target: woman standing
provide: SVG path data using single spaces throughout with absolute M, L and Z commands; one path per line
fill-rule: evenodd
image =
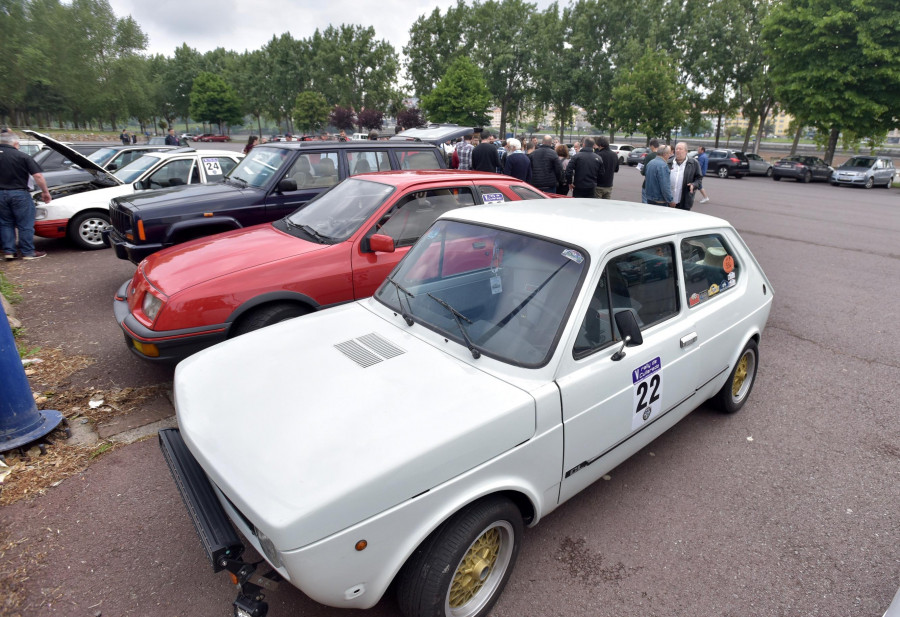
M 567 166 L 570 160 L 568 154 L 568 147 L 564 144 L 561 143 L 557 145 L 555 150 L 557 155 L 561 159 L 560 161 L 563 173 L 563 177 L 564 179 Z M 569 187 L 564 183 L 558 185 L 556 192 L 561 195 L 567 195 Z
M 243 150 L 243 154 L 246 155 L 251 151 L 258 141 L 258 137 L 255 135 L 250 135 L 248 141 Z

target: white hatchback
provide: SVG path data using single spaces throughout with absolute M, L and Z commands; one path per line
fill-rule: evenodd
M 624 165 L 626 161 L 628 155 L 634 148 L 634 146 L 627 144 L 610 144 L 609 149 L 616 154 L 619 160 L 619 165 Z
M 344 608 L 369 608 L 393 585 L 405 616 L 487 616 L 512 572 L 526 524 L 531 526 L 709 400 L 729 414 L 745 406 L 758 373 L 758 344 L 774 300 L 771 285 L 745 243 L 726 221 L 696 213 L 625 202 L 594 200 L 547 200 L 459 209 L 437 220 L 379 288 L 374 297 L 283 322 L 201 351 L 178 364 L 174 386 L 179 427 L 160 432 L 161 445 L 215 570 L 231 570 L 240 585 L 236 614 L 265 615 L 264 589 L 273 588 L 276 573 L 322 604 Z M 244 544 L 233 532 L 229 520 L 274 569 L 261 577 L 240 557 Z

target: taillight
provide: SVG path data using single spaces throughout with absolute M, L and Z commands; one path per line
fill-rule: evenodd
M 737 158 L 734 157 L 730 158 L 730 160 L 731 162 L 736 164 L 740 162 L 741 161 Z

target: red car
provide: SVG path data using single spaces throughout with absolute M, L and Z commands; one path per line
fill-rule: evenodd
M 316 310 L 370 296 L 408 250 L 440 214 L 465 206 L 528 199 L 544 199 L 549 197 L 516 178 L 490 173 L 447 170 L 366 172 L 347 179 L 281 220 L 186 242 L 152 254 L 140 263 L 133 278 L 122 285 L 113 301 L 116 318 L 133 353 L 151 361 L 174 362 L 225 339 Z
M 230 142 L 231 140 L 230 136 L 226 135 L 204 134 L 197 139 L 197 141 L 206 142 Z

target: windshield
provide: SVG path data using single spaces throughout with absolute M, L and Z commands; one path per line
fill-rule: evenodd
M 375 295 L 376 299 L 396 311 L 458 343 L 468 346 L 467 337 L 473 347 L 483 354 L 518 366 L 537 367 L 546 364 L 554 350 L 587 264 L 587 259 L 581 250 L 523 234 L 448 220 L 439 220 L 413 248 Z
M 102 167 L 112 159 L 117 152 L 117 150 L 110 148 L 101 148 L 88 155 L 87 158 L 98 165 Z
M 875 159 L 868 157 L 853 157 L 844 163 L 841 167 L 855 167 L 868 168 L 872 167 L 875 163 Z
M 159 162 L 159 158 L 151 155 L 144 155 L 128 164 L 117 171 L 113 174 L 120 180 L 127 184 L 136 181 L 145 172 Z
M 286 149 L 276 148 L 254 148 L 232 171 L 228 176 L 231 179 L 237 180 L 246 185 L 257 188 L 262 187 L 285 163 L 290 157 L 291 151 Z
M 350 178 L 339 184 L 326 193 L 322 194 L 302 208 L 296 211 L 285 219 L 290 226 L 303 227 L 329 242 L 341 242 L 350 237 L 381 205 L 395 190 L 393 186 L 375 182 Z

